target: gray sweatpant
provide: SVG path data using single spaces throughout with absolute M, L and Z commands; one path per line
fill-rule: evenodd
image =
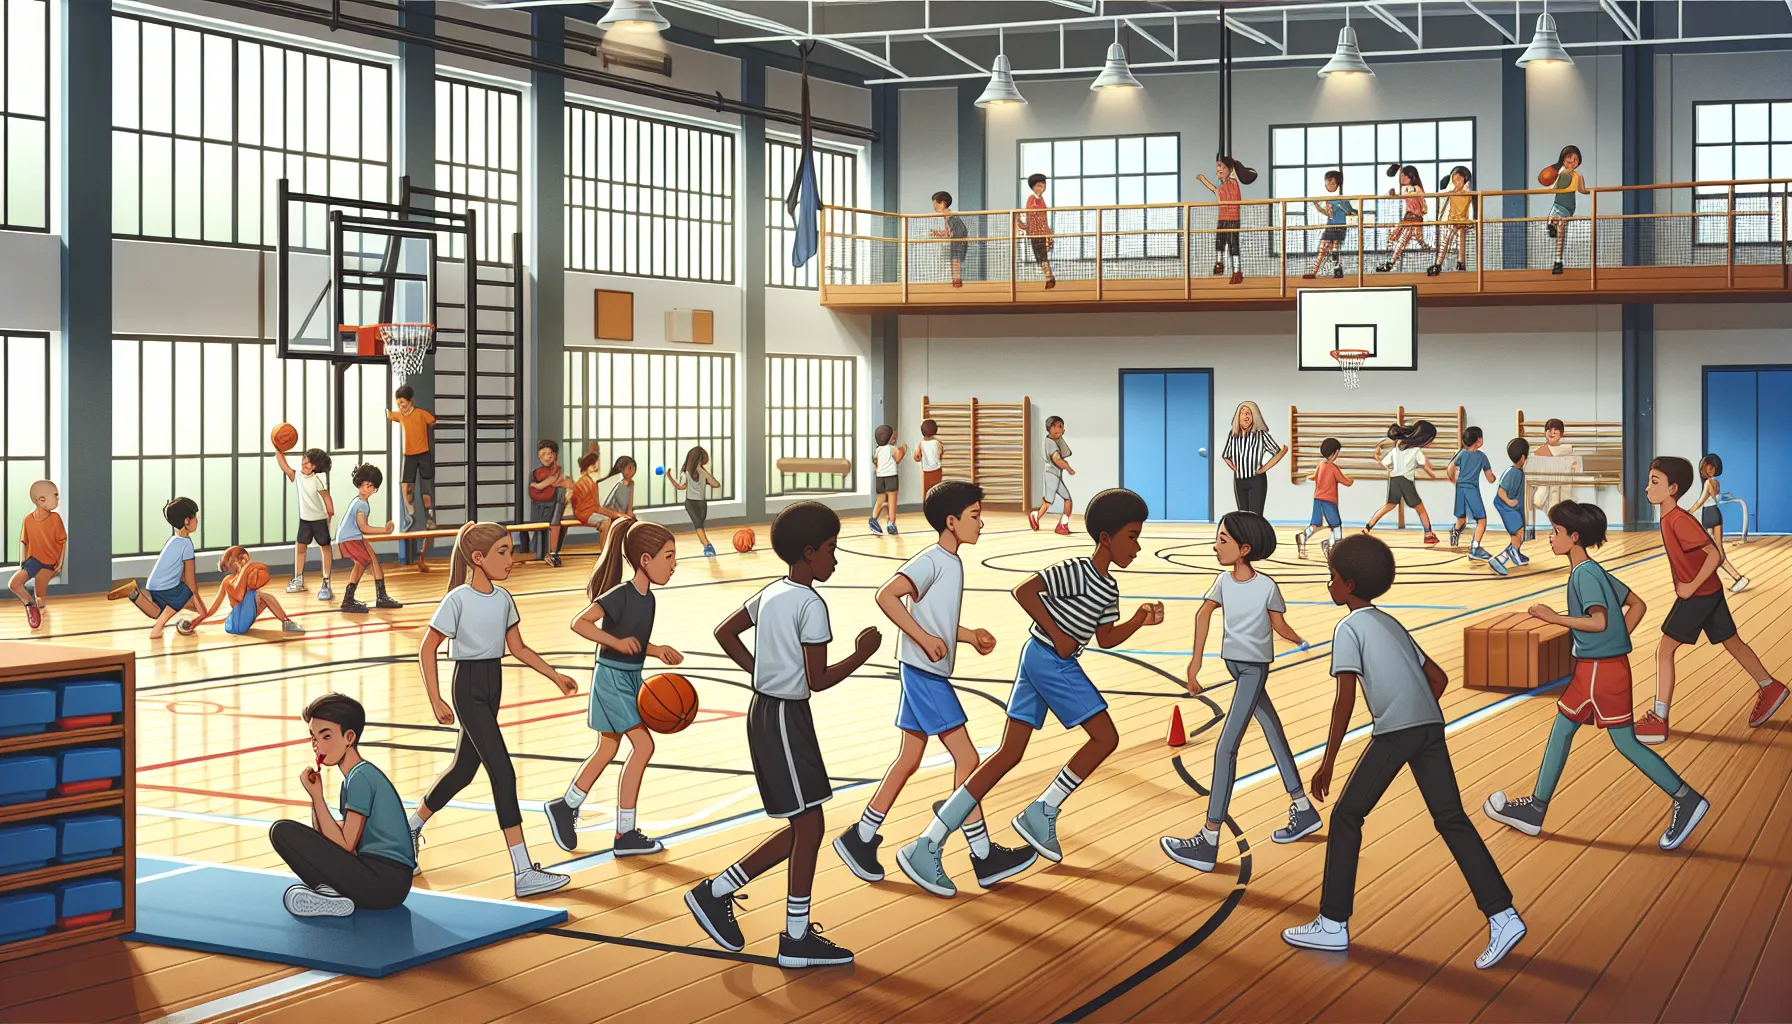
M 1223 724 L 1215 752 L 1208 821 L 1219 822 L 1225 821 L 1236 775 L 1236 761 L 1245 728 L 1252 717 L 1256 718 L 1264 733 L 1285 788 L 1292 795 L 1299 796 L 1303 791 L 1293 756 L 1278 716 L 1267 695 L 1266 686 L 1270 666 L 1266 663 L 1241 662 L 1227 659 L 1225 663 L 1235 682 L 1232 702 Z

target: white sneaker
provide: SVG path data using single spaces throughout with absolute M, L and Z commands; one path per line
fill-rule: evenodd
M 356 910 L 354 902 L 326 887 L 312 888 L 299 884 L 287 887 L 283 899 L 284 906 L 292 916 L 303 918 L 330 917 L 340 918 L 351 916 Z
M 541 895 L 558 890 L 570 882 L 570 876 L 542 870 L 539 864 L 534 864 L 529 868 L 514 875 L 515 894 L 519 899 Z
M 1285 942 L 1296 947 L 1316 950 L 1342 952 L 1349 948 L 1348 922 L 1336 922 L 1319 915 L 1309 924 L 1284 929 L 1282 933 Z
M 1514 909 L 1489 917 L 1490 937 L 1487 947 L 1476 959 L 1475 964 L 1478 969 L 1488 969 L 1500 962 L 1503 958 L 1526 933 L 1527 927 Z
M 303 577 L 295 575 L 289 581 L 285 588 L 287 593 L 299 593 L 305 591 L 305 582 Z
M 321 601 L 328 602 L 334 600 L 334 595 L 329 581 L 325 580 L 320 587 L 317 593 L 317 599 Z
M 1746 576 L 1738 577 L 1730 589 L 1732 593 L 1740 593 L 1747 589 L 1751 581 Z

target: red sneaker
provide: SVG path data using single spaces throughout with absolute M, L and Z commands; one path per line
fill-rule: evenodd
M 1654 710 L 1650 710 L 1643 718 L 1635 724 L 1634 732 L 1637 739 L 1641 742 L 1648 745 L 1657 745 L 1663 743 L 1668 737 L 1669 731 L 1667 721 L 1656 714 Z
M 29 628 L 33 630 L 40 628 L 42 621 L 42 615 L 41 611 L 35 603 L 27 603 L 25 606 L 25 613 Z
M 1069 527 L 1066 523 L 1060 522 L 1055 527 L 1054 532 L 1059 535 L 1068 536 L 1072 535 Z
M 1435 533 L 1427 532 L 1424 536 L 1423 543 L 1427 545 L 1436 545 L 1440 543 L 1439 539 Z
M 1038 531 L 1040 527 L 1039 518 L 1039 514 L 1037 510 L 1028 512 L 1028 518 L 1032 531 Z
M 1760 687 L 1752 708 L 1749 723 L 1750 727 L 1758 727 L 1765 724 L 1768 720 L 1788 699 L 1788 689 L 1784 683 L 1774 680 L 1764 687 Z
M 1232 285 L 1242 284 L 1244 280 L 1242 272 L 1235 271 L 1230 277 L 1229 282 Z

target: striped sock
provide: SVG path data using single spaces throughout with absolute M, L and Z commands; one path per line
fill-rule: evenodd
M 719 897 L 726 896 L 743 887 L 750 880 L 741 865 L 737 862 L 729 867 L 725 872 L 712 880 L 711 889 L 712 895 Z
M 793 939 L 802 937 L 809 927 L 811 896 L 788 895 L 787 900 L 787 934 Z
M 1039 799 L 1054 809 L 1059 808 L 1063 802 L 1080 784 L 1083 780 L 1077 776 L 1067 767 L 1063 767 Z
M 985 822 L 980 819 L 964 825 L 962 830 L 971 848 L 973 855 L 980 858 L 987 857 L 990 852 L 990 840 Z
M 859 837 L 862 842 L 870 842 L 876 835 L 886 815 L 867 805 L 857 826 Z

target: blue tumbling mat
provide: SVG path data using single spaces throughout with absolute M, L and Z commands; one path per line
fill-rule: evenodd
M 296 880 L 291 874 L 141 856 L 137 861 L 137 928 L 125 939 L 376 978 L 568 920 L 566 912 L 555 908 L 414 890 L 402 907 L 381 911 L 359 911 L 347 918 L 296 919 L 283 908 L 282 895 Z

